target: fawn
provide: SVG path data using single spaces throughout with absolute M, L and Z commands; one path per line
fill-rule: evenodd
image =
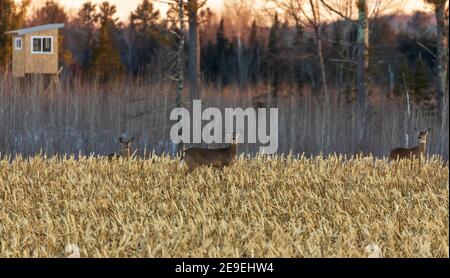
M 131 144 L 133 143 L 134 139 L 134 137 L 129 138 L 131 139 L 126 140 L 121 137 L 118 139 L 122 146 L 122 150 L 120 154 L 115 153 L 111 153 L 107 156 L 109 160 L 120 157 L 127 158 L 129 158 L 131 155 Z
M 186 175 L 190 174 L 193 171 L 197 168 L 203 166 L 211 166 L 216 168 L 221 169 L 227 166 L 231 166 L 235 162 L 237 155 L 237 137 L 236 133 L 233 133 L 232 141 L 228 147 L 215 149 L 195 148 L 186 149 L 182 154 L 181 159 L 181 165 L 187 167 Z
M 416 158 L 416 159 L 426 155 L 426 151 L 427 137 L 428 136 L 430 131 L 431 131 L 431 128 L 427 129 L 428 130 L 418 132 L 419 144 L 418 146 L 411 148 L 397 148 L 391 151 L 390 154 L 390 158 L 391 160 L 408 158 L 412 159 Z

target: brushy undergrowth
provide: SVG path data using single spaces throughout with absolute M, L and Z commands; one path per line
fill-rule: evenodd
M 371 243 L 379 246 L 385 257 L 449 257 L 449 164 L 434 157 L 425 163 L 420 161 L 391 162 L 367 157 L 353 158 L 334 156 L 327 158 L 241 157 L 235 165 L 221 172 L 210 168 L 201 168 L 185 179 L 179 168 L 179 161 L 165 157 L 109 161 L 101 158 L 83 157 L 78 159 L 36 156 L 28 159 L 18 157 L 0 160 L 0 257 L 64 257 L 64 247 L 71 243 L 79 246 L 81 257 L 365 257 L 364 248 Z

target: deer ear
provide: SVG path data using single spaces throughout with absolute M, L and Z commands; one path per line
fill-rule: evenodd
M 430 128 L 428 128 L 427 132 L 431 132 L 432 129 Z
M 229 138 L 231 141 L 229 142 L 232 142 L 234 133 L 229 134 L 231 133 L 226 133 L 225 136 L 224 140 L 225 138 L 225 143 L 228 143 Z

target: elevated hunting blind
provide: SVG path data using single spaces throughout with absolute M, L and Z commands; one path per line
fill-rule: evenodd
M 58 31 L 60 28 L 64 28 L 64 24 L 47 24 L 28 28 L 9 31 L 5 33 L 12 35 L 13 50 L 12 65 L 12 71 L 13 77 L 24 77 L 29 74 L 44 74 L 57 76 L 59 72 L 58 67 Z

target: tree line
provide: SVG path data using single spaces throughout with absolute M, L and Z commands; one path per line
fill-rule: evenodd
M 327 87 L 331 86 L 350 100 L 364 97 L 376 86 L 387 88 L 390 95 L 403 94 L 406 88 L 419 100 L 443 97 L 446 79 L 441 76 L 443 66 L 438 57 L 448 60 L 448 31 L 439 26 L 439 17 L 448 28 L 448 1 L 429 1 L 435 8 L 435 14 L 418 11 L 412 15 L 372 13 L 370 19 L 367 1 L 358 1 L 358 10 L 366 13 L 367 18 L 361 18 L 361 13 L 355 18 L 342 6 L 334 5 L 333 1 L 302 1 L 298 0 L 272 1 L 283 13 L 257 11 L 248 1 L 234 0 L 226 4 L 221 17 L 206 6 L 206 1 L 189 0 L 180 2 L 184 5 L 183 37 L 187 42 L 183 47 L 186 55 L 187 74 L 191 92 L 198 96 L 200 83 L 226 85 L 253 86 L 259 84 L 267 84 L 274 99 L 284 85 L 297 88 L 300 93 L 304 85 L 327 94 Z M 125 23 L 118 19 L 116 7 L 106 1 L 98 5 L 88 1 L 83 4 L 75 14 L 69 14 L 57 1 L 49 0 L 26 17 L 31 1 L 26 0 L 17 5 L 13 0 L 0 0 L 0 55 L 1 71 L 10 68 L 11 50 L 10 38 L 3 31 L 24 27 L 52 23 L 65 23 L 66 28 L 61 31 L 60 63 L 66 76 L 78 76 L 88 79 L 96 77 L 101 83 L 119 78 L 144 76 L 153 80 L 170 79 L 176 70 L 175 61 L 180 38 L 178 14 L 179 8 L 178 1 L 169 1 L 170 7 L 164 17 L 151 0 L 142 0 Z M 447 37 L 447 44 L 439 46 L 437 36 Z M 333 21 L 323 19 L 325 11 L 335 15 Z

